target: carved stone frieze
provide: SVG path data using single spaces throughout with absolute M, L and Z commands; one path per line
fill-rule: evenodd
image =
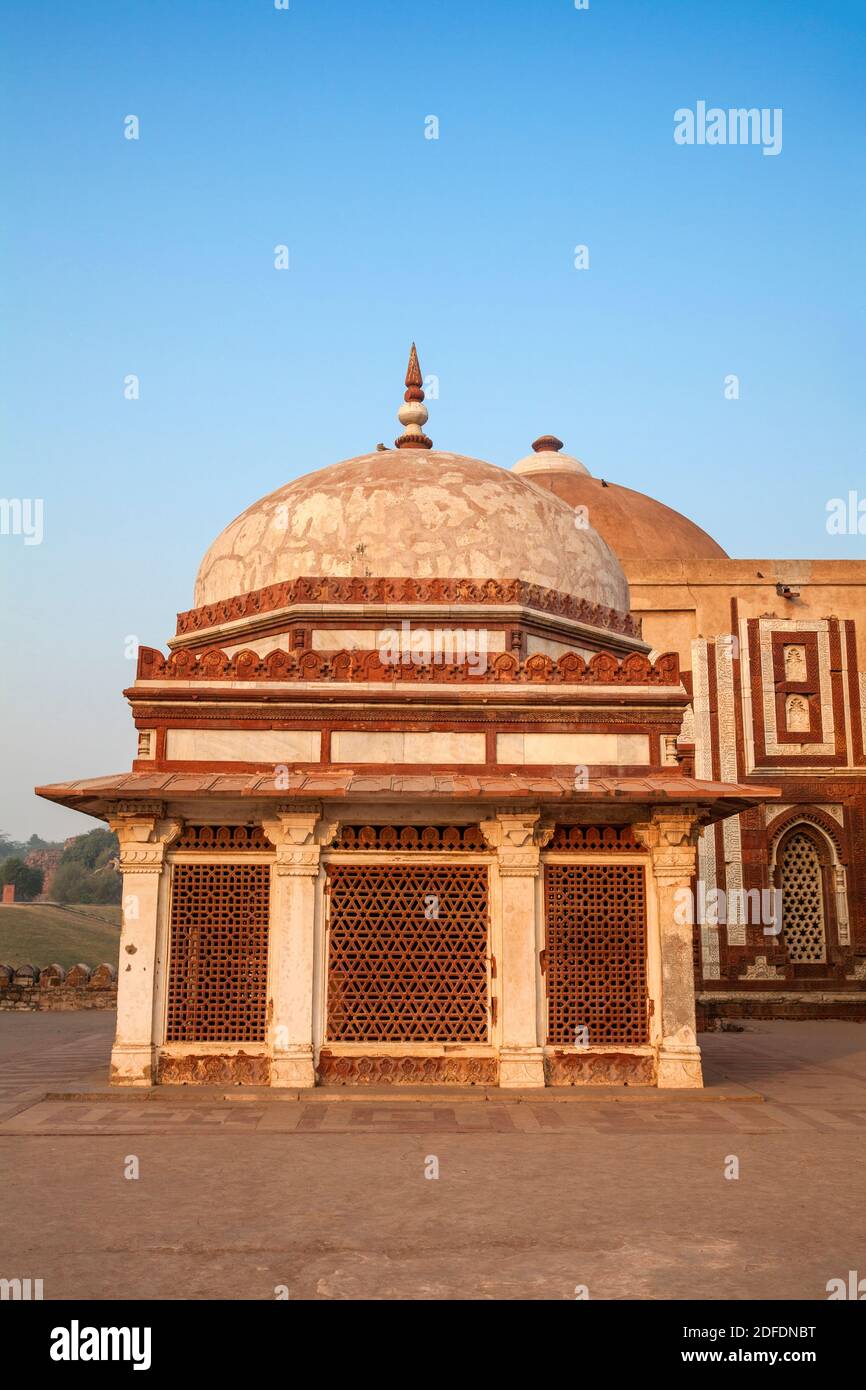
M 215 1054 L 160 1055 L 158 1066 L 158 1084 L 189 1085 L 230 1086 L 242 1084 L 261 1086 L 269 1086 L 271 1062 L 269 1056 L 241 1053 Z
M 497 1086 L 499 1079 L 499 1060 L 493 1057 L 360 1055 L 342 1055 L 323 1050 L 319 1057 L 317 1076 L 320 1085 L 465 1085 Z
M 665 653 L 653 663 L 641 653 L 633 653 L 620 660 L 610 652 L 598 652 L 588 660 L 572 650 L 555 659 L 541 652 L 522 659 L 512 651 L 493 654 L 480 670 L 475 662 L 391 662 L 377 650 L 347 650 L 331 654 L 311 650 L 289 651 L 278 648 L 262 657 L 249 648 L 230 655 L 217 646 L 198 653 L 184 646 L 165 658 L 156 648 L 139 648 L 138 680 L 229 681 L 324 681 L 348 683 L 486 683 L 680 686 L 680 679 L 677 653 Z
M 282 582 L 178 614 L 177 631 L 179 635 L 208 629 L 221 624 L 280 610 L 296 604 L 353 604 L 446 603 L 451 604 L 518 605 L 564 616 L 632 636 L 640 637 L 640 620 L 631 614 L 609 609 L 582 599 L 521 580 L 418 578 L 339 577 L 331 576 L 323 578 L 303 578 Z
M 555 1052 L 544 1057 L 545 1084 L 552 1086 L 577 1085 L 653 1085 L 655 1080 L 655 1062 L 651 1055 L 624 1052 L 603 1052 L 580 1051 L 576 1052 Z

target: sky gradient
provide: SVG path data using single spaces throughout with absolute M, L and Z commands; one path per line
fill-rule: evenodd
M 427 430 L 437 446 L 510 466 L 540 433 L 553 432 L 596 474 L 649 493 L 685 512 L 737 557 L 863 558 L 866 537 L 828 535 L 826 501 L 866 487 L 863 319 L 865 14 L 862 4 L 737 0 L 721 5 L 562 0 L 450 0 L 411 6 L 391 0 L 291 0 L 287 11 L 266 0 L 160 0 L 44 8 L 15 0 L 1 14 L 3 350 L 0 420 L 3 497 L 44 499 L 43 544 L 2 534 L 3 767 L 0 827 L 14 836 L 78 834 L 93 822 L 33 798 L 33 784 L 128 769 L 135 737 L 121 690 L 135 678 L 128 638 L 164 648 L 209 542 L 247 504 L 293 477 L 394 440 L 408 346 L 416 339 L 423 371 L 440 379 Z M 775 158 L 755 146 L 680 146 L 673 139 L 675 111 L 707 105 L 783 109 L 783 147 Z M 289 246 L 290 270 L 274 270 L 274 246 Z M 127 375 L 140 377 L 140 400 L 124 399 Z M 124 117 L 139 117 L 140 139 L 124 139 Z M 575 246 L 589 247 L 589 270 L 574 269 Z M 740 377 L 740 399 L 724 398 L 729 373 Z M 439 118 L 439 140 L 425 139 L 425 117 Z

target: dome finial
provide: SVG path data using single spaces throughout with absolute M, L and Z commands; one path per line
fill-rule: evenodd
M 422 388 L 422 376 L 415 343 L 412 342 L 405 380 L 404 404 L 400 408 L 396 417 L 405 428 L 405 432 L 395 440 L 395 448 L 432 449 L 432 441 L 423 432 L 423 426 L 428 418 L 428 412 L 424 404 L 424 392 Z

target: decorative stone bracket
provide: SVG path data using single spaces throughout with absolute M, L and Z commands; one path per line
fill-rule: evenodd
M 496 851 L 499 871 L 502 876 L 537 876 L 540 868 L 540 852 L 551 840 L 555 827 L 553 823 L 541 819 L 538 810 L 525 813 L 499 812 L 495 819 L 480 822 L 481 832 L 487 844 Z
M 165 808 L 162 802 L 124 801 L 111 804 L 108 809 L 108 824 L 118 838 L 120 849 L 120 867 L 124 874 L 160 873 L 163 868 L 166 850 L 181 832 L 183 822 L 179 819 L 165 817 Z
M 262 819 L 264 833 L 276 849 L 276 876 L 318 876 L 322 848 L 333 840 L 339 832 L 339 821 L 322 819 L 322 807 L 318 805 L 302 809 L 289 805 L 278 805 L 274 816 Z

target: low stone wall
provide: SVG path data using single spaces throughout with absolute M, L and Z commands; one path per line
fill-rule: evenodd
M 77 964 L 66 971 L 56 963 L 40 969 L 30 964 L 16 967 L 0 964 L 0 1011 L 24 1010 L 29 1011 L 66 1011 L 76 1009 L 110 1009 L 116 1007 L 117 999 L 116 969 L 104 962 L 93 970 L 85 964 Z
M 725 997 L 703 993 L 696 997 L 697 1032 L 710 1032 L 719 1030 L 725 1022 L 756 1020 L 808 1021 L 835 1020 L 866 1022 L 866 993 L 838 994 L 814 992 L 791 993 L 756 993 Z

